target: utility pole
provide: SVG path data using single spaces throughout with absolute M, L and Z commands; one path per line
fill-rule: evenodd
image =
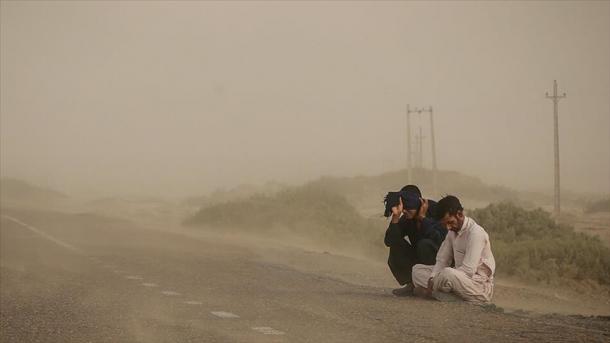
M 408 179 L 408 183 L 411 184 L 413 183 L 412 178 L 413 180 L 412 163 L 411 135 L 410 120 L 410 114 L 417 111 L 411 110 L 409 104 L 407 104 L 406 112 L 407 130 L 407 161 Z
M 412 167 L 413 169 L 412 156 L 413 152 L 411 146 L 411 144 L 410 113 L 418 113 L 420 116 L 422 112 L 429 113 L 430 117 L 431 152 L 432 154 L 432 172 L 433 194 L 436 194 L 437 188 L 437 165 L 436 152 L 434 126 L 433 111 L 432 105 L 427 108 L 415 108 L 411 109 L 409 105 L 407 105 L 407 143 L 408 149 L 407 153 L 408 157 L 409 179 L 409 183 L 412 183 Z M 419 168 L 423 168 L 423 138 L 421 126 L 419 127 L 419 136 L 415 137 L 417 145 L 417 158 L 415 162 Z
M 422 133 L 422 129 L 420 125 L 419 130 L 419 131 L 415 138 L 416 144 L 416 153 L 415 166 L 420 169 L 423 169 L 423 141 L 424 137 Z
M 433 109 L 431 105 L 427 110 L 429 112 L 430 118 L 430 126 L 431 144 L 432 162 L 433 184 L 433 193 L 436 197 L 437 196 L 436 191 L 437 193 L 437 165 L 436 154 L 434 125 L 433 114 Z
M 554 105 L 554 212 L 556 220 L 558 220 L 560 213 L 560 175 L 559 152 L 559 144 L 558 121 L 558 106 L 559 100 L 566 97 L 566 93 L 561 94 L 563 95 L 558 95 L 558 89 L 557 82 L 558 81 L 554 80 L 553 87 L 553 95 L 549 96 L 548 92 L 546 92 L 546 98 L 551 99 Z

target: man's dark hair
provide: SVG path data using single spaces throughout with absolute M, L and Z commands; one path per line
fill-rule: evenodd
M 420 198 L 422 197 L 421 192 L 417 186 L 413 185 L 406 185 L 398 192 L 390 192 L 385 196 L 384 201 L 385 207 L 384 216 L 389 217 L 392 213 L 392 207 L 397 206 L 399 203 L 401 197 L 403 200 L 403 205 L 405 205 L 405 208 L 409 208 L 409 204 L 408 206 L 407 203 L 412 204 L 412 202 L 407 200 L 410 194 Z M 421 202 L 416 198 L 418 204 L 417 207 L 421 206 Z
M 436 205 L 435 218 L 439 220 L 443 218 L 447 214 L 451 215 L 455 215 L 458 211 L 462 211 L 463 209 L 462 205 L 457 197 L 451 195 L 447 195 L 440 200 Z
M 384 217 L 389 217 L 392 213 L 392 207 L 397 206 L 400 202 L 400 192 L 388 192 L 384 199 L 385 208 L 384 213 Z
M 422 194 L 419 188 L 415 185 L 406 185 L 399 191 L 409 193 L 414 193 L 418 195 L 420 197 L 422 197 Z

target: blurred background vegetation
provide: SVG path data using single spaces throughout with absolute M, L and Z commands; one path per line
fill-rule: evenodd
M 14 179 L 0 179 L 2 206 L 24 207 L 92 212 L 120 218 L 148 218 L 152 223 L 171 224 L 183 219 L 183 224 L 196 230 L 204 229 L 241 235 L 255 235 L 297 244 L 308 244 L 320 250 L 363 256 L 382 262 L 387 259 L 387 249 L 383 243 L 384 232 L 388 224 L 383 215 L 383 196 L 390 190 L 397 190 L 404 186 L 407 171 L 403 170 L 374 176 L 338 177 L 324 177 L 300 186 L 289 186 L 272 182 L 261 186 L 239 185 L 231 189 L 221 189 L 207 195 L 188 198 L 178 204 L 163 199 L 135 198 L 102 198 L 89 201 L 84 206 L 73 206 L 76 200 L 59 191 L 39 187 Z M 429 170 L 415 169 L 414 179 L 427 198 L 437 199 L 444 194 L 458 195 L 467 209 L 467 213 L 486 229 L 490 236 L 498 267 L 497 276 L 514 278 L 529 282 L 589 289 L 601 286 L 610 292 L 610 197 L 606 194 L 584 194 L 564 192 L 562 199 L 564 213 L 559 226 L 547 211 L 552 210 L 552 196 L 543 192 L 522 192 L 499 186 L 486 185 L 477 178 L 450 171 L 442 171 L 439 175 L 438 194 L 429 194 L 432 184 Z
M 350 178 L 325 177 L 298 187 L 290 187 L 274 184 L 259 191 L 242 187 L 232 191 L 218 192 L 207 197 L 189 199 L 188 203 L 200 208 L 183 222 L 185 226 L 248 234 L 261 234 L 267 237 L 296 238 L 309 241 L 325 249 L 340 252 L 356 252 L 383 262 L 387 257 L 387 249 L 382 242 L 387 220 L 381 216 L 383 209 L 382 198 L 388 190 L 397 190 L 403 186 L 404 171 L 370 177 L 362 176 Z M 499 277 L 507 276 L 529 282 L 572 287 L 610 287 L 610 249 L 597 237 L 577 231 L 569 224 L 556 224 L 549 212 L 540 207 L 551 206 L 552 198 L 543 194 L 519 192 L 503 187 L 485 185 L 480 180 L 453 172 L 441 172 L 438 189 L 444 194 L 454 194 L 461 198 L 469 216 L 473 217 L 489 233 L 497 263 L 497 273 Z M 585 203 L 584 214 L 594 211 L 608 211 L 608 200 L 598 197 L 584 199 L 582 195 L 571 196 L 567 194 L 566 206 Z M 431 181 L 424 170 L 419 170 L 415 178 L 423 191 L 429 189 Z

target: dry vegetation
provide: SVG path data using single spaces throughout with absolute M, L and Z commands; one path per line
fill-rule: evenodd
M 599 238 L 582 233 L 575 232 L 572 226 L 555 224 L 549 213 L 540 209 L 530 210 L 525 210 L 509 203 L 492 204 L 485 208 L 472 211 L 471 215 L 489 232 L 500 273 L 521 278 L 525 280 L 543 282 L 553 284 L 577 282 L 610 285 L 610 250 L 603 244 Z
M 270 235 L 280 235 L 287 234 L 304 238 L 326 245 L 330 243 L 339 250 L 357 249 L 364 252 L 368 255 L 378 256 L 383 244 L 376 226 L 383 225 L 381 218 L 377 220 L 364 218 L 344 197 L 321 187 L 317 184 L 309 184 L 302 187 L 287 189 L 272 195 L 255 195 L 247 199 L 240 199 L 217 204 L 203 208 L 184 222 L 189 226 L 204 226 L 217 229 L 251 233 L 258 233 Z
M 382 217 L 365 218 L 343 194 L 348 189 L 346 181 L 335 183 L 328 177 L 300 187 L 286 189 L 273 194 L 255 195 L 249 198 L 223 202 L 204 207 L 183 223 L 189 226 L 204 226 L 210 228 L 271 236 L 288 233 L 328 246 L 332 246 L 338 251 L 357 250 L 374 259 L 384 259 L 386 254 L 383 242 L 383 230 L 386 224 Z M 498 264 L 498 275 L 515 277 L 528 282 L 565 285 L 573 287 L 610 286 L 610 251 L 597 237 L 575 232 L 571 226 L 555 224 L 549 214 L 541 209 L 526 210 L 509 202 L 498 202 L 469 213 L 489 232 Z M 379 201 L 379 212 L 383 205 Z

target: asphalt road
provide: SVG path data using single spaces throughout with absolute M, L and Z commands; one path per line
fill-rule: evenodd
M 92 215 L 77 215 L 3 208 L 0 229 L 0 342 L 490 342 L 557 341 L 610 342 L 610 323 L 607 319 L 558 316 L 519 316 L 465 304 L 443 303 L 412 298 L 394 298 L 387 288 L 354 284 L 329 276 L 328 265 L 325 273 L 303 272 L 280 262 L 271 263 L 246 245 L 222 242 L 212 239 L 197 239 L 176 233 L 143 229 L 129 223 Z M 308 259 L 307 254 L 295 250 L 289 258 Z

